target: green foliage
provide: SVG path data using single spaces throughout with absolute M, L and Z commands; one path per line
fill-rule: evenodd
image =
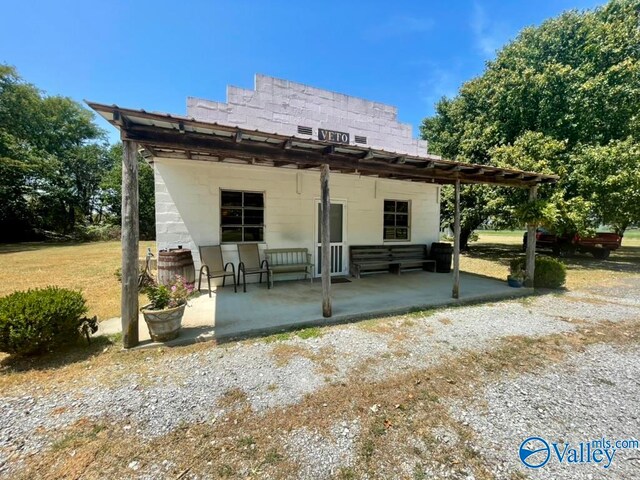
M 537 288 L 549 288 L 556 289 L 562 287 L 566 280 L 566 266 L 562 262 L 550 257 L 536 256 L 535 264 L 534 285 Z M 515 259 L 510 262 L 510 271 L 513 272 L 525 271 L 526 265 L 526 258 L 521 257 Z
M 105 133 L 94 124 L 92 113 L 70 98 L 45 95 L 34 86 L 23 81 L 14 68 L 0 64 L 0 241 L 13 241 L 35 238 L 39 232 L 50 231 L 67 234 L 72 233 L 77 224 L 92 223 L 99 184 L 104 173 L 111 168 L 111 160 L 106 154 Z
M 623 140 L 613 140 L 605 145 L 585 146 L 575 153 L 572 159 L 579 192 L 592 206 L 590 210 L 598 223 L 612 226 L 616 232 L 622 235 L 629 226 L 640 224 L 640 144 L 631 137 Z
M 138 155 L 139 197 L 139 230 L 141 239 L 155 239 L 155 182 L 153 169 L 142 157 Z M 121 219 L 121 193 L 122 171 L 121 163 L 122 155 L 122 143 L 111 146 L 108 154 L 111 158 L 112 168 L 105 176 L 101 184 L 101 201 L 104 206 L 105 213 L 109 215 L 111 224 L 120 225 Z
M 562 181 L 555 187 L 541 186 L 538 197 L 548 201 L 547 207 L 538 204 L 536 213 L 544 216 L 540 221 L 559 230 L 575 228 L 577 233 L 584 233 L 601 223 L 609 223 L 619 231 L 638 221 L 637 154 L 640 142 L 640 37 L 639 21 L 640 0 L 613 0 L 604 6 L 593 10 L 567 12 L 540 25 L 523 30 L 517 38 L 505 46 L 487 66 L 482 75 L 464 84 L 453 99 L 444 98 L 437 103 L 435 116 L 424 120 L 421 129 L 422 136 L 429 141 L 430 150 L 447 158 L 559 174 Z M 462 208 L 474 210 L 462 218 L 462 241 L 475 228 L 488 220 L 496 227 L 517 227 L 522 222 L 517 210 L 527 199 L 526 192 L 514 188 L 463 187 L 461 194 Z M 446 222 L 452 219 L 451 196 L 444 190 L 442 210 Z M 521 212 L 530 218 L 537 215 Z
M 56 347 L 67 343 L 71 343 L 79 338 L 81 325 L 87 320 L 84 316 L 87 311 L 85 300 L 80 292 L 56 287 L 47 287 L 42 289 L 36 289 L 13 293 L 0 299 L 0 350 L 12 354 L 35 354 L 52 350 Z
M 155 282 L 144 288 L 144 292 L 150 300 L 150 310 L 161 310 L 169 308 L 174 308 L 186 304 L 189 298 L 193 295 L 194 289 L 193 284 L 186 282 L 184 278 L 176 275 L 176 279 L 167 286 L 155 283 Z

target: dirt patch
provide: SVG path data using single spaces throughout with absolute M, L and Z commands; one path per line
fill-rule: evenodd
M 274 360 L 275 364 L 279 367 L 285 366 L 295 358 L 300 357 L 306 358 L 316 364 L 316 370 L 322 374 L 329 374 L 335 372 L 336 368 L 333 363 L 336 353 L 335 349 L 331 347 L 323 347 L 317 350 L 314 350 L 303 344 L 279 343 L 273 347 L 270 353 Z

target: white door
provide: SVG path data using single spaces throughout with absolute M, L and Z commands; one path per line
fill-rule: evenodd
M 332 201 L 330 212 L 330 237 L 331 259 L 331 275 L 343 275 L 348 272 L 348 268 L 346 255 L 347 251 L 346 246 L 346 202 L 342 201 Z M 320 276 L 322 271 L 321 260 L 321 203 L 317 200 L 316 215 L 316 228 L 315 243 L 316 247 L 315 264 L 315 272 L 316 276 Z

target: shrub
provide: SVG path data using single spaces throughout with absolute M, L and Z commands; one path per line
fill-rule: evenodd
M 84 316 L 87 311 L 86 302 L 81 292 L 51 286 L 46 288 L 15 292 L 0 299 L 0 350 L 12 354 L 35 354 L 51 350 L 57 346 L 76 341 L 81 333 L 81 326 L 88 320 Z
M 538 288 L 559 288 L 564 285 L 566 278 L 566 267 L 562 262 L 550 257 L 537 257 L 535 263 L 534 286 Z M 526 258 L 521 257 L 511 261 L 510 267 L 512 272 L 520 270 L 525 270 L 526 264 Z
M 78 240 L 90 242 L 99 241 L 120 240 L 121 234 L 121 230 L 120 226 L 108 224 L 92 224 L 85 226 L 77 226 L 74 235 Z

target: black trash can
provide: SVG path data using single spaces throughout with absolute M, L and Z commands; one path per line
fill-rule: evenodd
M 430 258 L 436 261 L 436 272 L 441 273 L 447 273 L 451 272 L 452 264 L 452 259 L 453 247 L 450 243 L 434 242 L 431 246 Z

